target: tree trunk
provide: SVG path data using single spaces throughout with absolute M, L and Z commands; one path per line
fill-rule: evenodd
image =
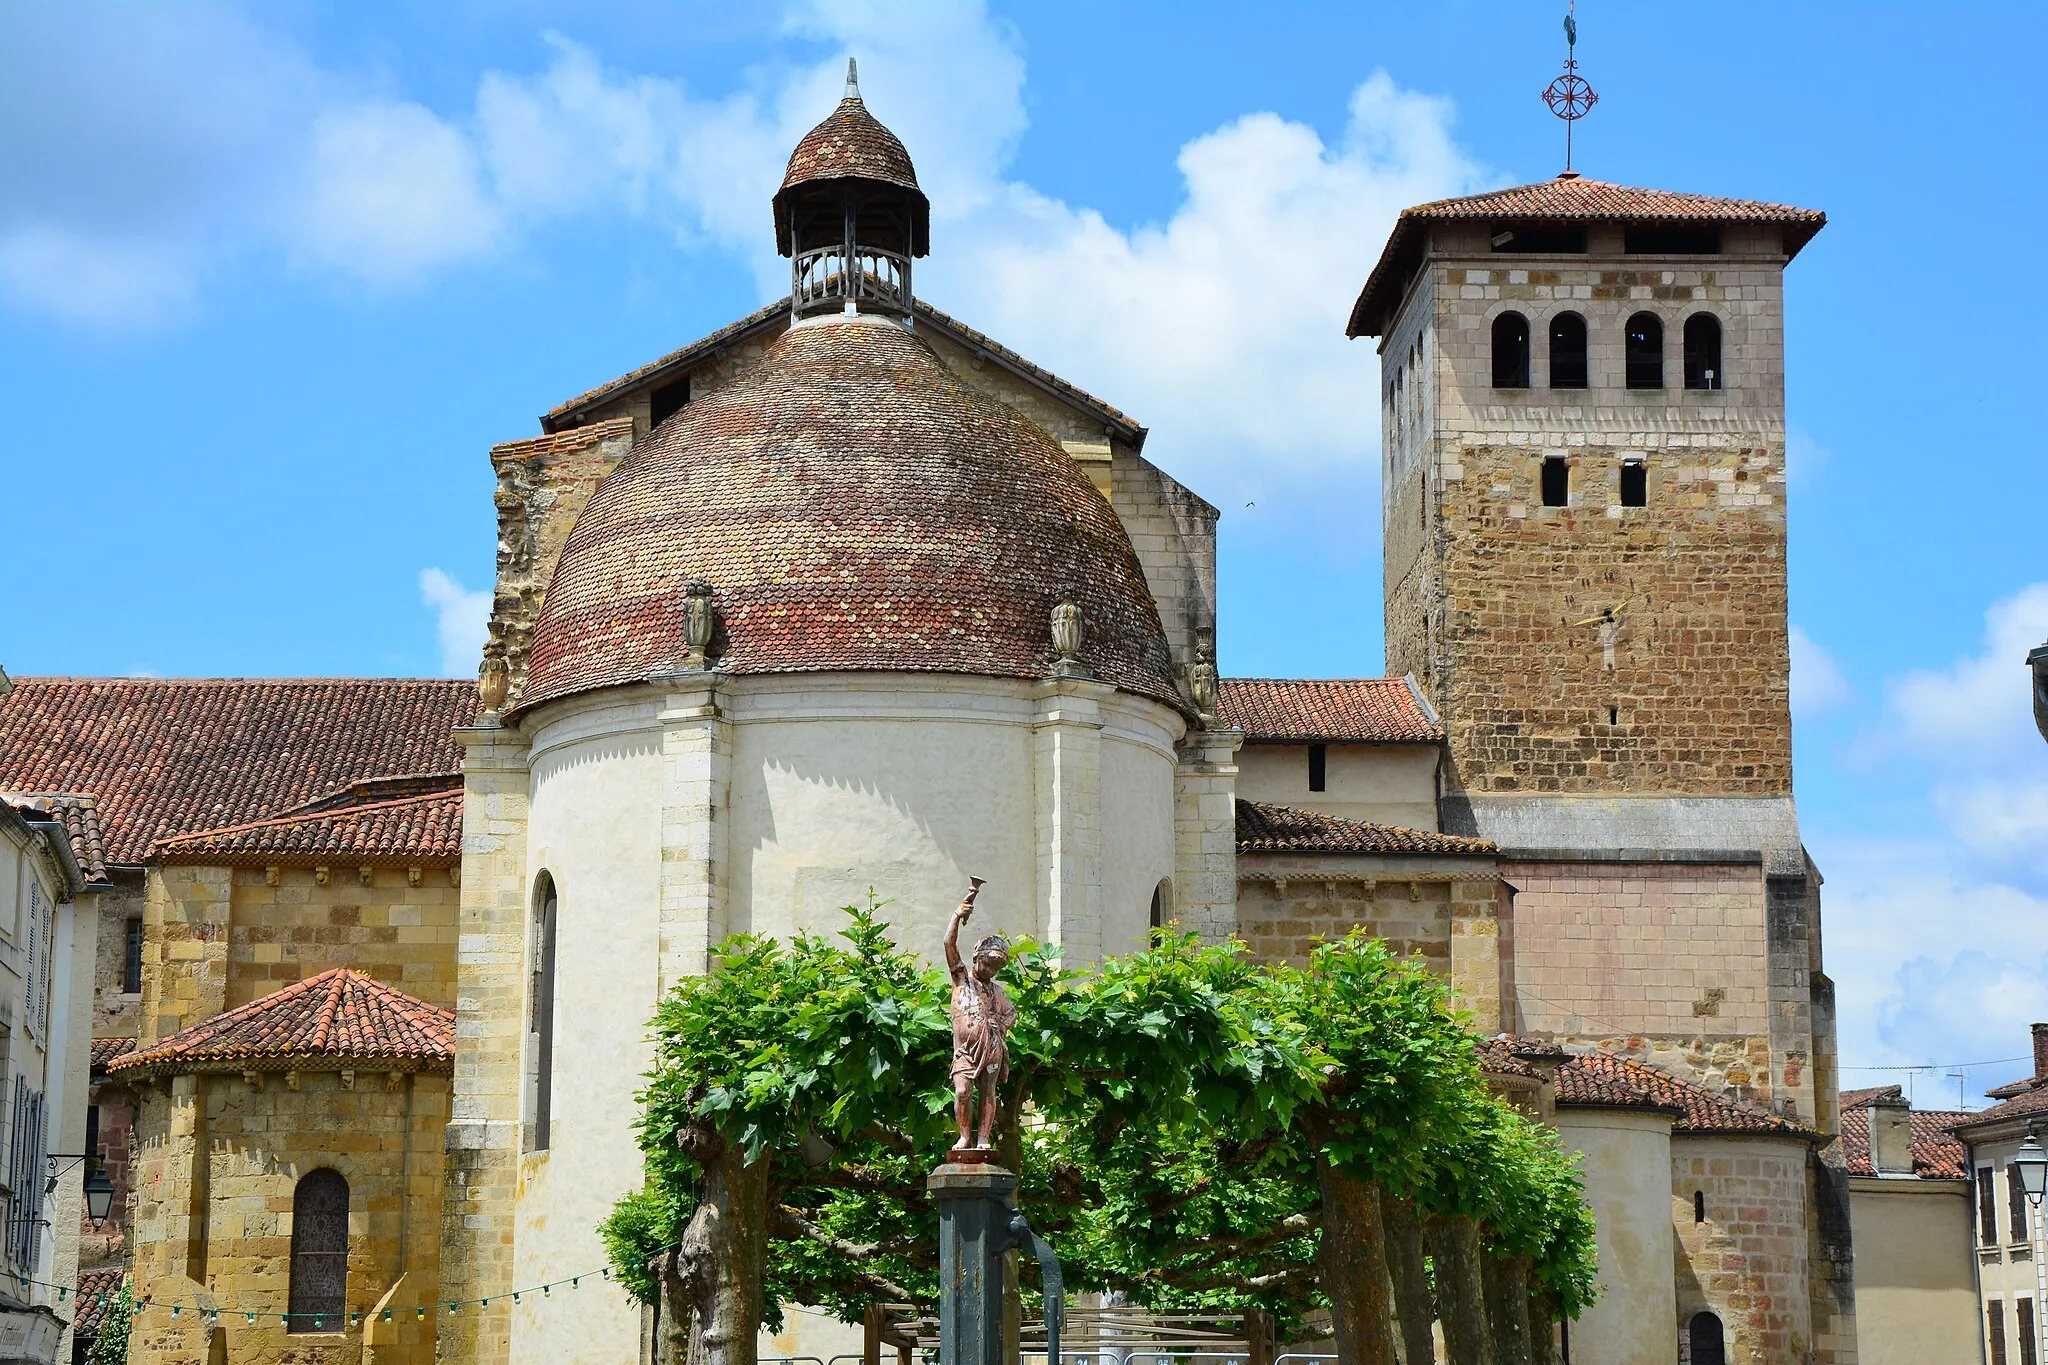
M 1434 1341 L 1431 1327 L 1434 1314 L 1428 1285 L 1422 1227 L 1414 1206 L 1405 1200 L 1381 1194 L 1382 1223 L 1386 1253 L 1392 1278 L 1395 1306 L 1408 1365 L 1435 1365 Z
M 1477 1227 L 1469 1219 L 1447 1220 L 1432 1220 L 1426 1233 L 1435 1269 L 1438 1315 L 1443 1327 L 1449 1365 L 1495 1365 L 1486 1308 L 1484 1281 Z
M 1494 1365 L 1532 1365 L 1528 1308 L 1528 1261 L 1524 1258 L 1505 1258 L 1488 1255 L 1483 1257 L 1487 1312 L 1494 1343 Z
M 1347 1365 L 1408 1365 L 1394 1313 L 1394 1288 L 1382 1239 L 1381 1196 L 1376 1184 L 1346 1176 L 1319 1154 L 1316 1165 L 1323 1214 L 1317 1264 L 1321 1286 L 1331 1303 L 1336 1355 Z
M 1557 1313 L 1551 1295 L 1539 1288 L 1532 1272 L 1529 1278 L 1528 1306 L 1527 1310 L 1530 1329 L 1530 1354 L 1532 1365 L 1559 1365 L 1556 1335 Z
M 699 1161 L 703 1172 L 700 1200 L 677 1245 L 663 1260 L 659 1365 L 757 1365 L 758 1332 L 765 1309 L 765 1266 L 769 1163 L 766 1158 L 744 1165 L 741 1152 L 696 1124 L 678 1139 Z

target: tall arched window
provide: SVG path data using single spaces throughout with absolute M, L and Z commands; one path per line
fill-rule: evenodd
M 1664 387 L 1663 328 L 1660 320 L 1654 313 L 1642 312 L 1634 315 L 1627 322 L 1625 336 L 1625 383 L 1629 389 L 1660 389 Z
M 543 875 L 535 921 L 530 1020 L 535 1071 L 532 1149 L 549 1149 L 552 1105 L 552 1060 L 556 987 L 556 948 L 558 905 L 556 889 L 551 877 Z
M 1530 346 L 1528 321 L 1521 313 L 1507 312 L 1496 317 L 1492 325 L 1492 382 L 1494 388 L 1528 388 L 1530 373 Z
M 346 1179 L 336 1170 L 324 1168 L 307 1173 L 298 1183 L 294 1194 L 289 1287 L 288 1332 L 337 1332 L 343 1330 L 346 1309 L 349 1191 Z
M 1722 1321 L 1711 1311 L 1701 1311 L 1692 1317 L 1689 1326 L 1690 1365 L 1727 1365 Z
M 1549 325 L 1549 382 L 1551 388 L 1586 388 L 1588 384 L 1587 329 L 1583 317 L 1575 312 L 1562 312 L 1552 318 Z
M 1683 329 L 1684 383 L 1687 389 L 1722 389 L 1722 329 L 1717 319 L 1710 314 L 1696 313 L 1687 318 Z

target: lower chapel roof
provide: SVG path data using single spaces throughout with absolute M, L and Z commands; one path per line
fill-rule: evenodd
M 1217 710 L 1221 719 L 1255 741 L 1399 743 L 1439 743 L 1445 738 L 1441 721 L 1408 677 L 1380 677 L 1351 679 L 1224 678 L 1219 681 Z
M 139 866 L 159 838 L 238 826 L 288 813 L 368 779 L 455 772 L 461 756 L 451 731 L 477 713 L 476 688 L 468 681 L 434 679 L 214 679 L 20 678 L 0 700 L 0 791 L 92 794 L 102 863 Z
M 1701 1085 L 1634 1058 L 1601 1051 L 1563 1049 L 1537 1044 L 1557 1065 L 1554 1097 L 1559 1108 L 1611 1108 L 1670 1114 L 1675 1135 L 1742 1135 L 1781 1136 L 1814 1143 L 1824 1139 L 1822 1134 L 1750 1104 L 1720 1095 Z M 1528 1041 L 1504 1036 L 1484 1041 L 1479 1047 L 1481 1066 L 1491 1073 L 1529 1078 L 1540 1074 L 1525 1058 L 1533 1049 Z
M 1235 834 L 1238 854 L 1355 855 L 1394 854 L 1427 854 L 1457 856 L 1494 856 L 1498 850 L 1491 841 L 1340 818 L 1319 812 L 1241 799 L 1236 801 Z
M 455 1012 L 426 1002 L 348 968 L 336 968 L 290 985 L 172 1035 L 150 1047 L 113 1058 L 107 1069 L 115 1076 L 145 1076 L 186 1071 L 214 1072 L 361 1069 L 447 1071 L 453 1066 Z
M 151 846 L 151 856 L 164 861 L 224 866 L 302 863 L 334 859 L 355 862 L 456 863 L 461 858 L 462 790 L 452 775 L 441 789 L 393 799 L 332 807 L 159 840 Z

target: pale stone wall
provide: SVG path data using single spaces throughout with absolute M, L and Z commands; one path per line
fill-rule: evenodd
M 1432 971 L 1451 980 L 1458 1006 L 1473 1013 L 1473 1026 L 1487 1035 L 1502 1029 L 1504 976 L 1499 920 L 1501 886 L 1490 859 L 1445 858 L 1416 855 L 1373 857 L 1245 854 L 1238 858 L 1237 932 L 1258 959 L 1305 963 L 1317 942 L 1335 940 L 1361 926 L 1401 955 L 1420 955 Z
M 1175 855 L 1171 903 L 1163 908 L 1167 918 L 1213 942 L 1220 942 L 1237 931 L 1237 894 L 1235 819 L 1236 784 L 1239 772 L 1236 760 L 1244 736 L 1237 730 L 1190 730 L 1179 746 L 1174 782 L 1174 821 Z
M 1671 1265 L 1675 1239 L 1673 1227 L 1671 1118 L 1664 1114 L 1577 1108 L 1559 1109 L 1555 1121 L 1566 1150 L 1582 1154 L 1587 1201 L 1594 1218 L 1600 1297 L 1569 1329 L 1573 1359 L 1609 1365 L 1669 1365 L 1674 1358 L 1672 1327 L 1678 1313 Z
M 1722 1319 L 1731 1365 L 1803 1365 L 1814 1346 L 1809 1297 L 1808 1148 L 1802 1140 L 1675 1135 L 1671 1141 L 1671 1219 L 1678 1232 L 1675 1330 L 1682 1336 L 1692 1316 L 1704 1308 Z M 1694 1220 L 1694 1193 L 1703 1195 L 1705 1221 Z
M 1972 1252 L 1972 1211 L 1969 1181 L 1851 1178 L 1858 1348 L 1861 1365 L 1978 1365 L 1979 1315 Z
M 99 893 L 98 943 L 95 951 L 94 1002 L 91 1030 L 95 1037 L 136 1037 L 139 1026 L 141 993 L 124 991 L 124 963 L 128 920 L 142 921 L 146 913 L 147 888 L 144 874 L 138 869 L 109 869 L 115 885 Z
M 202 1309 L 219 1313 L 209 1332 L 225 1335 L 229 1359 L 316 1365 L 353 1365 L 366 1359 L 364 1321 L 337 1320 L 333 1331 L 288 1332 L 280 1316 L 288 1311 L 293 1200 L 298 1181 L 315 1168 L 331 1167 L 350 1184 L 347 1312 L 370 1317 L 378 1365 L 422 1365 L 432 1358 L 440 1312 L 418 1319 L 410 1287 L 435 1285 L 438 1277 L 442 1142 L 448 1114 L 448 1081 L 443 1075 L 365 1072 L 277 1074 L 184 1076 L 141 1088 L 133 1270 L 136 1297 L 155 1301 L 138 1316 L 129 1359 L 141 1365 L 198 1365 L 193 1323 L 171 1319 L 168 1306 L 181 1305 L 180 1319 L 200 1319 Z M 380 1322 L 383 1308 L 393 1309 L 393 1323 Z
M 1437 832 L 1436 782 L 1439 750 L 1435 745 L 1326 744 L 1325 749 L 1325 791 L 1313 792 L 1308 787 L 1308 745 L 1249 741 L 1239 753 L 1238 795 L 1243 799 L 1316 811 L 1342 818 Z

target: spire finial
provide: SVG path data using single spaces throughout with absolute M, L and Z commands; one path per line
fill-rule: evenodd
M 858 84 L 856 59 L 849 56 L 848 63 L 847 78 L 844 98 L 859 101 L 861 96 Z
M 1572 166 L 1572 126 L 1598 102 L 1598 97 L 1588 82 L 1578 74 L 1575 53 L 1577 32 L 1575 18 L 1575 0 L 1569 0 L 1568 12 L 1564 22 L 1568 53 L 1563 73 L 1553 80 L 1543 93 L 1544 102 L 1556 116 L 1567 123 L 1567 164 L 1559 179 L 1577 178 Z

